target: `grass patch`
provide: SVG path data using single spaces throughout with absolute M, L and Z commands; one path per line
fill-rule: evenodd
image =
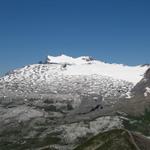
M 130 120 L 124 120 L 123 123 L 125 127 L 126 128 L 131 131 L 135 131 L 140 132 L 145 135 L 148 136 L 150 136 L 150 109 L 145 109 L 145 111 L 143 115 L 137 116 L 128 116 L 126 117 Z

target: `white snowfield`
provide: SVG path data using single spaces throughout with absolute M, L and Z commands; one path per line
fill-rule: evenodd
M 115 79 L 125 80 L 126 81 L 131 82 L 135 84 L 141 80 L 142 79 L 145 72 L 148 68 L 147 66 L 128 66 L 121 64 L 113 64 L 105 63 L 100 61 L 94 60 L 90 60 L 90 56 L 86 56 L 75 58 L 70 57 L 65 55 L 61 55 L 61 56 L 54 57 L 52 56 L 48 56 L 47 62 L 50 63 L 66 64 L 70 64 L 64 72 L 65 75 L 91 75 L 95 74 L 105 76 L 111 77 Z
M 35 64 L 26 66 L 20 69 L 16 69 L 4 77 L 0 78 L 0 95 L 6 96 L 11 93 L 16 93 L 20 95 L 25 95 L 29 93 L 40 94 L 48 94 L 52 93 L 56 94 L 77 94 L 81 95 L 85 93 L 88 94 L 98 94 L 104 97 L 117 97 L 124 96 L 132 89 L 134 85 L 142 79 L 144 74 L 148 68 L 148 66 L 127 66 L 120 64 L 111 64 L 92 59 L 91 57 L 86 56 L 75 58 L 70 57 L 65 55 L 61 55 L 56 57 L 48 56 L 46 61 L 42 64 Z

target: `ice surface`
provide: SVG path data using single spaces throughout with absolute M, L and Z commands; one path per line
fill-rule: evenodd
M 62 56 L 55 56 L 57 57 L 49 56 L 48 57 L 48 62 L 62 64 L 60 63 L 73 64 L 69 66 L 68 65 L 66 72 L 65 70 L 64 74 L 69 75 L 89 75 L 94 74 L 106 76 L 113 77 L 111 78 L 125 80 L 131 82 L 135 84 L 141 80 L 145 72 L 148 68 L 148 66 L 128 66 L 120 64 L 113 64 L 105 63 L 101 61 L 94 60 L 90 60 L 90 57 L 86 56 L 75 58 L 64 55 L 60 55 Z

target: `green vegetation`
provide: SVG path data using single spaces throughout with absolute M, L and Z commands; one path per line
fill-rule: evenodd
M 130 137 L 127 131 L 119 129 L 115 129 L 117 130 L 112 130 L 107 132 L 101 133 L 88 140 L 88 141 L 74 149 L 75 150 L 136 150 L 136 148 L 134 144 L 130 141 Z
M 147 136 L 150 136 L 150 109 L 146 109 L 144 113 L 144 115 L 138 116 L 128 116 L 126 117 L 130 120 L 124 120 L 123 125 L 124 123 L 125 128 L 131 131 L 134 131 L 142 133 Z
M 15 142 L 8 142 L 4 141 L 2 142 L 1 140 L 0 148 L 3 150 L 20 150 L 33 149 L 37 148 L 42 147 L 53 144 L 58 144 L 56 143 L 60 142 L 60 139 L 55 137 L 47 137 L 43 139 L 37 138 L 32 138 L 24 140 L 25 141 L 21 140 L 20 143 L 18 140 L 15 144 Z
M 42 138 L 38 137 L 30 138 L 22 138 L 20 137 L 18 132 L 15 133 L 15 130 L 13 135 L 16 137 L 15 141 L 14 139 L 10 140 L 8 140 L 7 136 L 6 139 L 0 141 L 0 150 L 25 150 L 29 149 L 33 150 L 40 147 L 43 147 L 55 144 L 58 144 L 60 142 L 60 138 L 56 137 L 57 136 L 52 134 L 46 135 L 46 136 Z M 17 136 L 19 136 L 18 139 L 17 138 Z

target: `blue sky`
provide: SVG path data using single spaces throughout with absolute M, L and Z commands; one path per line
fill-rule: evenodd
M 59 55 L 63 53 L 72 56 L 89 55 L 101 60 L 109 62 L 122 63 L 132 65 L 147 63 L 150 63 L 150 0 L 0 0 L 0 75 L 14 68 L 21 67 L 24 65 L 35 63 L 45 58 L 47 54 L 54 55 Z

